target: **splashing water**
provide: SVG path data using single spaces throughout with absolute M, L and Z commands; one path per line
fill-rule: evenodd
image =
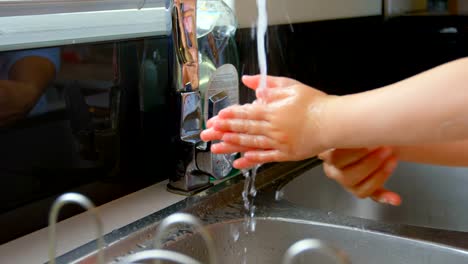
M 262 90 L 267 88 L 267 63 L 265 45 L 265 36 L 267 31 L 268 23 L 266 0 L 257 0 L 258 15 L 257 26 L 257 49 L 260 72 L 260 83 L 258 89 Z M 245 170 L 242 171 L 245 178 L 245 183 L 242 195 L 244 203 L 246 223 L 246 228 L 245 226 L 246 234 L 249 229 L 251 233 L 255 231 L 255 210 L 254 201 L 257 191 L 255 185 L 255 180 L 258 168 L 262 165 L 256 165 L 251 171 Z M 261 101 L 261 98 L 256 98 L 260 101 Z
M 257 89 L 261 95 L 267 87 L 267 63 L 265 45 L 265 36 L 267 31 L 268 23 L 266 0 L 257 0 L 258 15 L 257 26 L 257 46 L 258 60 L 260 72 L 260 81 L 259 86 Z M 256 208 L 254 202 L 257 191 L 255 185 L 255 180 L 257 172 L 261 164 L 254 167 L 251 171 L 247 170 L 241 170 L 245 178 L 244 189 L 242 194 L 245 212 L 244 217 L 245 220 L 244 225 L 244 231 L 246 235 L 250 232 L 255 232 L 256 227 L 255 212 Z M 244 254 L 243 263 L 247 263 L 247 246 L 244 249 Z M 261 103 L 261 97 L 256 99 Z
M 257 47 L 258 59 L 260 74 L 260 83 L 258 89 L 263 90 L 267 88 L 267 63 L 265 45 L 265 38 L 267 30 L 268 24 L 268 17 L 267 13 L 266 0 L 257 0 L 258 15 L 257 26 Z M 259 99 L 261 98 L 256 98 Z
M 250 193 L 249 189 L 252 182 L 249 170 L 243 170 L 243 174 L 245 178 L 244 187 L 244 189 L 242 193 L 242 196 L 244 204 L 244 211 L 245 209 L 244 218 L 244 234 L 248 234 L 251 229 L 252 218 L 250 217 L 253 206 L 254 197 L 250 195 Z
M 231 225 L 230 230 L 231 228 L 231 234 L 233 238 L 233 241 L 236 242 L 238 241 L 240 236 L 240 232 L 239 231 L 235 225 Z
M 244 255 L 243 259 L 242 264 L 247 264 L 247 247 L 245 247 L 244 250 L 243 255 Z
M 244 218 L 244 231 L 245 235 L 255 232 L 256 228 L 256 223 L 255 214 L 256 208 L 254 204 L 255 197 L 257 192 L 255 185 L 255 180 L 258 168 L 261 166 L 257 164 L 251 171 L 247 170 L 241 170 L 245 178 L 244 187 L 242 194 L 244 205 L 244 211 L 245 209 Z M 244 247 L 243 264 L 247 264 L 247 247 Z
M 254 232 L 256 227 L 255 214 L 256 206 L 255 208 L 254 202 L 257 191 L 255 185 L 255 180 L 258 168 L 261 167 L 258 165 L 250 171 L 248 170 L 244 170 L 242 171 L 245 178 L 244 187 L 242 194 L 244 205 L 245 212 L 244 217 L 245 220 L 244 225 L 244 230 L 247 235 L 250 232 Z

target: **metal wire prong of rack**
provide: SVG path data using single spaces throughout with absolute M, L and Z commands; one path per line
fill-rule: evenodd
M 339 264 L 350 264 L 350 262 L 346 256 L 342 252 L 337 249 L 326 244 L 322 241 L 317 239 L 304 239 L 295 243 L 289 247 L 285 254 L 283 258 L 283 264 L 293 264 L 296 257 L 308 251 L 315 251 L 330 258 Z
M 103 226 L 102 221 L 96 208 L 94 204 L 86 197 L 80 194 L 76 193 L 67 193 L 58 197 L 53 204 L 51 211 L 49 215 L 49 264 L 55 264 L 56 244 L 56 224 L 59 212 L 61 208 L 65 205 L 70 203 L 74 203 L 79 205 L 93 214 L 96 222 L 97 232 L 97 246 L 98 250 L 97 255 L 97 263 L 104 264 L 104 255 L 103 250 L 104 246 L 103 233 Z
M 195 217 L 189 214 L 183 213 L 176 213 L 169 216 L 162 221 L 158 226 L 154 240 L 154 248 L 157 249 L 162 247 L 163 240 L 166 230 L 171 226 L 177 224 L 188 224 L 198 229 L 199 234 L 204 240 L 208 249 L 209 258 L 210 264 L 217 264 L 217 258 L 214 243 L 212 238 L 208 231 L 204 228 L 203 224 Z

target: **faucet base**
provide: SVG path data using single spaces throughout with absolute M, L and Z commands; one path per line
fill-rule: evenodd
M 185 190 L 172 186 L 170 182 L 166 187 L 167 191 L 177 194 L 186 196 L 190 196 L 195 195 L 195 194 L 205 190 L 213 186 L 215 184 L 209 183 L 207 184 L 192 190 Z

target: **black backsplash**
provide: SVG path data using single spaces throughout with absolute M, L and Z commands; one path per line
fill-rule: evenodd
M 271 26 L 268 35 L 268 48 L 269 74 L 290 77 L 331 94 L 341 95 L 355 93 L 377 88 L 392 83 L 396 82 L 441 64 L 468 55 L 467 35 L 468 29 L 468 17 L 460 16 L 404 16 L 388 19 L 379 16 L 325 21 L 287 25 Z M 258 74 L 258 68 L 256 56 L 256 45 L 250 29 L 240 30 L 238 37 L 242 62 L 242 72 L 246 74 Z M 253 100 L 254 94 L 244 89 L 242 98 L 247 98 L 244 102 Z M 452 32 L 456 29 L 456 33 L 440 33 L 443 32 Z
M 172 168 L 170 155 L 164 155 L 170 147 L 169 132 L 164 128 L 168 122 L 168 106 L 166 102 L 169 74 L 167 69 L 169 42 L 167 37 L 140 40 L 59 47 L 60 65 L 56 76 L 39 101 L 47 100 L 26 116 L 0 128 L 0 174 L 3 189 L 0 193 L 0 224 L 4 228 L 0 235 L 0 244 L 47 226 L 48 213 L 54 199 L 64 192 L 79 192 L 89 197 L 96 205 L 100 205 L 168 178 Z M 76 206 L 66 206 L 59 216 L 63 219 L 83 211 Z M 11 57 L 26 51 L 16 51 L 0 54 L 0 59 Z M 145 105 L 139 94 L 157 99 Z M 34 55 L 43 55 L 44 51 L 39 49 L 27 51 Z M 156 157 L 157 151 L 164 151 L 162 156 Z
M 171 74 L 168 70 L 170 42 L 167 37 L 59 47 L 61 64 L 55 79 L 45 93 L 47 104 L 42 114 L 30 115 L 0 128 L 0 172 L 2 191 L 0 195 L 0 244 L 47 226 L 48 210 L 54 199 L 64 192 L 75 191 L 86 195 L 98 205 L 105 203 L 168 178 L 175 168 L 168 125 L 171 121 L 169 95 Z M 467 55 L 468 48 L 466 35 L 467 21 L 466 17 L 400 17 L 387 20 L 377 16 L 276 26 L 270 27 L 268 38 L 269 74 L 291 77 L 332 94 L 349 94 L 376 88 L 405 78 L 445 62 Z M 256 48 L 251 29 L 241 29 L 237 35 L 242 74 L 258 73 Z M 80 213 L 81 209 L 69 206 L 61 214 L 61 219 Z M 243 87 L 241 91 L 241 102 L 253 101 L 254 94 Z

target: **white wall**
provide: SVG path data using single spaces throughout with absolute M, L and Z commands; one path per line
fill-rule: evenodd
M 341 18 L 376 15 L 380 15 L 382 10 L 382 1 L 378 0 L 267 0 L 269 16 L 269 25 L 314 21 Z M 250 27 L 255 23 L 257 16 L 256 0 L 235 0 L 236 12 L 241 27 Z M 228 0 L 226 2 L 233 1 Z

